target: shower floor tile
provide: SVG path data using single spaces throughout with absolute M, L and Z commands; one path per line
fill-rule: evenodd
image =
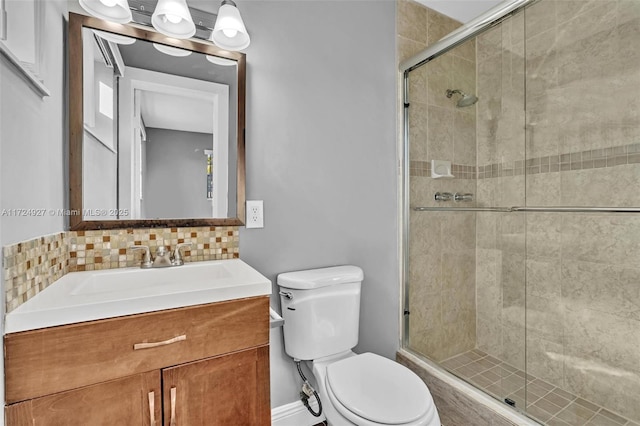
M 516 407 L 524 412 L 525 400 L 527 404 L 526 412 L 529 416 L 545 425 L 552 426 L 640 426 L 633 422 L 598 405 L 579 397 L 529 374 L 479 350 L 475 349 L 442 361 L 441 365 L 456 375 L 482 389 L 491 395 L 502 401 L 508 398 L 515 402 Z

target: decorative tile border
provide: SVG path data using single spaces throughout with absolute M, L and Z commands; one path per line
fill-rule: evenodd
M 10 312 L 29 299 L 66 274 L 68 265 L 68 253 L 65 233 L 58 233 L 3 247 L 4 282 L 6 295 L 6 312 Z
M 235 226 L 217 227 L 165 228 L 84 231 L 72 231 L 46 236 L 4 247 L 3 252 L 4 279 L 6 298 L 6 313 L 10 312 L 54 282 L 69 272 L 110 269 L 137 266 L 140 262 L 142 254 L 127 249 L 134 245 L 148 245 L 154 254 L 156 246 L 164 245 L 173 250 L 178 243 L 191 242 L 192 246 L 183 248 L 185 262 L 239 258 L 239 228 Z
M 233 226 L 223 227 L 163 228 L 137 229 L 101 230 L 95 231 L 77 231 L 69 232 L 69 272 L 118 268 L 138 266 L 142 256 L 142 252 L 129 250 L 128 247 L 142 245 L 149 246 L 153 256 L 156 247 L 164 245 L 173 250 L 178 243 L 192 242 L 191 248 L 185 247 L 183 252 L 185 262 L 239 258 L 239 228 Z
M 477 167 L 465 165 L 452 165 L 452 173 L 458 179 L 481 179 L 526 175 L 539 174 L 612 167 L 630 164 L 640 164 L 640 143 L 556 155 L 532 158 L 525 160 L 519 160 L 508 162 L 483 165 Z M 410 161 L 410 176 L 417 176 L 430 177 L 430 162 L 422 161 Z
M 476 166 L 457 164 L 452 164 L 452 174 L 454 175 L 454 179 L 476 179 Z M 429 161 L 410 161 L 410 176 L 414 176 L 431 177 L 431 165 Z
M 550 156 L 532 158 L 525 161 L 521 160 L 506 163 L 478 166 L 478 179 L 511 176 L 529 174 L 537 174 L 612 167 L 630 164 L 640 164 L 640 143 L 563 154 Z

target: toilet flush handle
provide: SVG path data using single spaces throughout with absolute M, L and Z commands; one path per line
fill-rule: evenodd
M 281 291 L 278 293 L 283 297 L 289 300 L 293 299 L 293 296 L 291 292 L 287 292 Z

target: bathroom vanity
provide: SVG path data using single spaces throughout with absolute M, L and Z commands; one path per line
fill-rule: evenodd
M 262 425 L 270 423 L 269 379 L 269 304 L 270 282 L 238 259 L 197 263 L 141 275 L 139 268 L 69 274 L 17 309 L 15 313 L 22 316 L 19 321 L 7 314 L 8 332 L 5 336 L 6 412 L 7 425 L 166 425 Z M 96 282 L 110 282 L 104 276 L 125 280 L 128 275 L 148 278 L 157 282 L 181 269 L 185 277 L 200 275 L 192 270 L 217 270 L 221 265 L 228 273 L 211 279 L 208 286 L 191 282 L 148 286 L 141 280 L 140 288 L 131 290 L 140 307 L 120 288 L 115 297 L 108 287 L 95 286 Z M 69 316 L 46 313 L 48 300 L 59 300 L 64 292 L 69 300 L 65 306 L 52 306 L 50 310 L 70 312 Z M 129 314 L 109 317 L 109 309 L 128 304 Z M 50 315 L 50 326 L 41 327 L 46 315 Z M 211 302 L 196 304 L 185 300 L 189 298 Z M 84 316 L 105 318 L 76 321 Z M 40 328 L 30 329 L 30 322 Z M 76 291 L 85 284 L 85 291 Z M 185 303 L 190 306 L 170 306 Z

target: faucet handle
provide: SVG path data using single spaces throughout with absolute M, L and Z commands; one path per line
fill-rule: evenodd
M 153 264 L 152 259 L 151 261 L 151 256 L 149 247 L 144 245 L 139 245 L 141 246 L 130 246 L 129 249 L 132 250 L 144 250 L 144 253 L 141 262 L 140 267 L 143 268 L 151 268 Z
M 172 264 L 175 266 L 179 266 L 184 264 L 184 261 L 181 254 L 180 249 L 186 246 L 190 246 L 194 245 L 190 242 L 184 242 L 186 243 L 181 243 L 177 244 L 174 250 L 174 254 Z

